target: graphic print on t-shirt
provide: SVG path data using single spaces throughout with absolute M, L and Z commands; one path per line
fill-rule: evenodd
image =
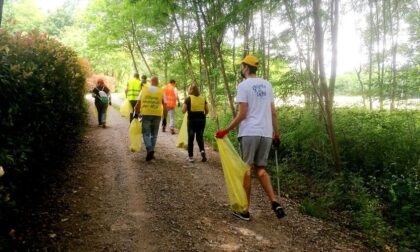
M 265 97 L 267 94 L 266 89 L 266 85 L 262 84 L 258 84 L 260 85 L 254 85 L 253 84 L 252 89 L 257 96 L 260 97 Z

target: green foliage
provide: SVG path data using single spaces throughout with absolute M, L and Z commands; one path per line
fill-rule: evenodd
M 0 207 L 3 211 L 5 205 L 13 206 L 16 202 L 19 193 L 25 194 L 41 185 L 34 186 L 38 179 L 45 176 L 47 169 L 55 169 L 54 164 L 61 160 L 70 143 L 74 142 L 80 134 L 85 124 L 85 118 L 86 110 L 84 100 L 85 74 L 74 51 L 65 47 L 57 41 L 38 33 L 20 34 L 11 35 L 3 31 L 0 35 L 0 81 L 1 85 L 0 102 L 0 164 L 5 168 L 5 175 L 0 178 Z M 0 217 L 6 217 L 3 212 Z
M 28 31 L 35 30 L 44 31 L 45 20 L 46 18 L 40 10 L 36 4 L 35 0 L 27 0 L 9 1 L 5 0 L 4 15 L 2 23 L 2 28 L 4 28 L 11 32 L 24 31 Z
M 320 202 L 320 200 L 319 199 L 315 200 L 308 198 L 307 198 L 303 200 L 300 207 L 302 213 L 319 218 L 325 218 L 328 216 L 328 212 L 324 202 Z
M 373 244 L 377 246 L 385 246 L 386 242 L 390 242 L 399 248 L 414 248 L 419 246 L 420 186 L 419 176 L 420 132 L 418 128 L 420 117 L 418 111 L 380 112 L 352 109 L 336 109 L 335 114 L 335 126 L 340 149 L 340 154 L 343 164 L 342 171 L 337 174 L 330 173 L 331 161 L 328 154 L 329 148 L 327 136 L 323 132 L 323 126 L 314 112 L 305 109 L 281 108 L 279 112 L 279 122 L 283 149 L 282 153 L 283 163 L 279 177 L 282 186 L 290 195 L 304 199 L 302 203 L 302 212 L 319 217 L 328 217 L 332 211 L 338 211 L 349 219 L 342 222 L 369 235 Z

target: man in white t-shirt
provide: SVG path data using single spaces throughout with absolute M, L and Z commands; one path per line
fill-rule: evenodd
M 216 132 L 216 137 L 223 138 L 231 130 L 235 128 L 239 125 L 239 130 L 238 137 L 240 142 L 241 154 L 243 160 L 252 167 L 254 167 L 259 180 L 271 203 L 272 208 L 279 219 L 285 216 L 284 210 L 276 199 L 271 182 L 270 177 L 266 170 L 269 152 L 271 147 L 279 149 L 279 136 L 277 132 L 277 113 L 275 109 L 272 88 L 271 84 L 266 80 L 256 77 L 256 73 L 258 66 L 258 59 L 252 55 L 248 55 L 242 60 L 241 69 L 241 75 L 246 79 L 238 85 L 236 101 L 239 105 L 239 113 L 227 128 Z M 251 185 L 251 173 L 250 171 L 245 174 L 244 185 L 248 200 L 248 208 L 249 208 Z M 243 220 L 250 220 L 250 215 L 248 211 L 244 213 L 234 212 L 233 215 Z

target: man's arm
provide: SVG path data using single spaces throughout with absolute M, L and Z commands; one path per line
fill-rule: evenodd
M 139 96 L 138 96 L 136 105 L 134 106 L 134 110 L 133 108 L 135 114 L 140 114 L 141 102 L 141 98 L 142 92 L 140 92 Z
M 245 103 L 243 102 L 239 104 L 239 111 L 237 115 L 233 121 L 232 120 L 231 124 L 224 130 L 229 131 L 237 127 L 241 122 L 242 121 L 246 118 L 248 107 L 248 103 Z
M 187 106 L 188 105 L 184 103 L 182 109 L 182 113 L 186 113 L 188 109 Z
M 273 131 L 274 135 L 277 134 L 278 134 L 278 117 L 276 109 L 274 104 L 272 101 L 271 105 L 272 121 Z
M 136 114 L 140 114 L 141 100 L 138 100 L 134 108 L 134 113 Z
M 175 89 L 175 92 L 178 103 L 180 103 L 180 101 L 178 93 L 178 89 Z

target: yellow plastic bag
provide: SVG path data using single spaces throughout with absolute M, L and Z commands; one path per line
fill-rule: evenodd
M 129 129 L 130 149 L 131 152 L 139 152 L 141 149 L 141 144 L 142 128 L 141 124 L 138 120 L 137 118 L 134 118 L 131 123 Z
M 249 165 L 244 162 L 238 154 L 231 143 L 229 139 L 226 137 L 222 139 L 216 138 L 224 174 L 225 181 L 228 193 L 230 204 L 230 208 L 234 211 L 243 213 L 243 212 L 247 211 L 248 203 L 246 193 L 243 185 L 245 173 L 250 169 Z
M 130 102 L 126 99 L 120 107 L 120 110 L 121 116 L 125 117 L 129 117 L 130 115 L 131 112 L 132 114 L 133 109 Z
M 188 113 L 185 113 L 184 116 L 180 131 L 179 132 L 176 144 L 176 147 L 181 148 L 188 149 L 188 134 L 187 129 Z

